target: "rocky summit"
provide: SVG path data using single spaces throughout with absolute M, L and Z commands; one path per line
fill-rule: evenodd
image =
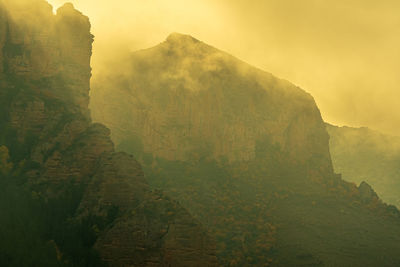
M 125 55 L 125 61 L 117 63 L 98 75 L 93 84 L 90 104 L 94 120 L 110 127 L 112 138 L 118 150 L 133 153 L 143 167 L 146 178 L 153 189 L 160 189 L 180 203 L 215 236 L 217 243 L 217 257 L 222 266 L 396 266 L 400 264 L 399 249 L 400 214 L 397 209 L 383 203 L 367 183 L 357 186 L 342 180 L 341 175 L 334 173 L 329 148 L 329 137 L 319 111 L 312 96 L 293 84 L 249 65 L 188 35 L 174 33 L 157 46 Z
M 2 0 L 0 4 L 0 193 L 0 266 L 215 266 L 216 266 L 215 243 L 198 221 L 175 201 L 159 191 L 152 191 L 144 177 L 141 165 L 130 154 L 115 152 L 109 129 L 100 124 L 92 123 L 88 107 L 91 71 L 90 62 L 93 38 L 90 32 L 89 19 L 74 8 L 72 4 L 65 4 L 54 14 L 51 6 L 44 0 Z
M 295 164 L 303 164 L 313 159 L 330 173 L 332 169 L 328 147 L 328 137 L 321 119 L 320 113 L 311 95 L 285 80 L 277 79 L 270 74 L 257 69 L 197 40 L 190 36 L 173 33 L 159 46 L 132 54 L 129 58 L 129 62 L 119 69 L 130 73 L 124 80 L 120 80 L 118 74 L 99 78 L 96 82 L 92 100 L 92 109 L 95 120 L 104 122 L 112 128 L 113 139 L 119 144 L 134 133 L 142 137 L 144 152 L 151 152 L 160 157 L 170 160 L 183 160 L 189 157 L 200 156 L 203 151 L 213 158 L 218 160 L 225 159 L 229 162 L 248 162 L 257 158 L 257 142 L 267 141 L 283 150 L 287 160 Z M 106 97 L 111 97 L 110 103 L 105 103 Z M 105 104 L 104 110 L 95 107 Z M 118 108 L 113 105 L 120 101 Z M 120 86 L 126 81 L 126 87 Z M 125 92 L 116 92 L 124 88 Z M 302 158 L 296 156 L 303 153 Z

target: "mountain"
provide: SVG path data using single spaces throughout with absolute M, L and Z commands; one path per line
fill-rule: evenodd
M 0 226 L 0 266 L 216 266 L 215 241 L 208 234 L 199 221 L 195 219 L 180 205 L 160 191 L 154 191 L 150 189 L 139 163 L 130 154 L 115 152 L 108 128 L 98 123 L 92 123 L 88 107 L 91 71 L 90 62 L 93 38 L 90 32 L 90 21 L 70 4 L 65 4 L 54 14 L 50 5 L 44 0 L 10 0 L 0 2 Z
M 189 36 L 173 34 L 165 42 L 154 48 L 135 53 L 130 57 L 128 66 L 121 66 L 116 77 L 105 77 L 113 80 L 112 84 L 130 91 L 119 94 L 108 94 L 113 88 L 104 89 L 96 87 L 92 97 L 93 116 L 103 120 L 112 126 L 112 136 L 119 144 L 128 136 L 132 139 L 132 131 L 145 138 L 143 142 L 145 152 L 154 151 L 155 155 L 170 160 L 185 160 L 188 154 L 196 154 L 210 146 L 212 159 L 225 159 L 229 162 L 237 162 L 250 161 L 256 158 L 256 140 L 270 142 L 280 147 L 293 164 L 302 164 L 313 159 L 321 168 L 332 169 L 327 145 L 328 136 L 320 119 L 320 114 L 311 96 L 288 82 L 278 79 L 267 73 L 258 70 Z M 100 97 L 111 97 L 110 102 L 120 102 L 117 112 L 94 107 Z M 129 81 L 120 80 L 118 76 L 123 71 L 130 71 Z M 304 153 L 304 158 L 296 158 L 296 153 Z M 99 80 L 96 85 L 104 81 Z
M 380 197 L 386 202 L 400 207 L 400 137 L 395 136 L 385 135 L 379 132 L 366 128 L 339 127 L 327 124 L 327 129 L 330 136 L 330 148 L 333 164 L 336 171 L 342 174 L 344 179 L 358 184 L 365 181 L 374 187 Z
M 399 248 L 400 218 L 397 208 L 382 203 L 368 183 L 363 183 L 358 187 L 342 180 L 340 175 L 334 173 L 329 150 L 329 137 L 319 111 L 312 96 L 293 84 L 251 66 L 190 36 L 174 33 L 157 46 L 126 55 L 123 62 L 119 61 L 102 72 L 94 81 L 90 105 L 94 120 L 107 125 L 118 150 L 134 153 L 141 164 L 152 188 L 161 189 L 188 209 L 217 238 L 217 256 L 222 266 L 396 266 L 400 264 Z

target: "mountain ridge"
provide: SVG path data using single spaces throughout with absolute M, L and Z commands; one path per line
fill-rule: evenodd
M 167 40 L 152 48 L 126 54 L 122 66 L 103 71 L 93 83 L 91 106 L 94 119 L 110 127 L 117 150 L 133 153 L 141 164 L 152 188 L 161 189 L 176 199 L 216 237 L 218 258 L 223 266 L 324 266 L 372 266 L 382 264 L 378 257 L 385 257 L 387 266 L 395 266 L 400 261 L 395 251 L 399 248 L 392 234 L 399 231 L 399 211 L 394 207 L 384 204 L 367 184 L 357 186 L 341 179 L 341 175 L 334 172 L 329 149 L 329 136 L 319 110 L 312 96 L 296 86 L 242 62 L 230 55 L 187 36 L 172 35 L 173 42 Z M 385 249 L 378 248 L 377 243 L 385 243 Z
M 394 205 L 399 206 L 400 190 L 399 164 L 400 160 L 400 137 L 391 135 L 384 134 L 378 131 L 372 130 L 366 127 L 357 128 L 353 127 L 338 127 L 327 123 L 327 128 L 331 137 L 330 142 L 330 146 L 335 170 L 342 173 L 345 180 L 357 183 L 365 181 L 371 184 L 377 191 L 380 196 L 384 201 Z

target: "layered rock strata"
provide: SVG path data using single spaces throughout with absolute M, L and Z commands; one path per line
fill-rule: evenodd
M 0 145 L 8 148 L 11 162 L 14 167 L 13 174 L 22 182 L 18 185 L 47 207 L 59 205 L 57 212 L 66 225 L 88 225 L 86 229 L 93 232 L 94 237 L 91 241 L 101 260 L 111 266 L 216 266 L 216 260 L 213 241 L 198 222 L 178 204 L 161 193 L 151 191 L 145 179 L 140 165 L 132 156 L 125 153 L 116 153 L 110 137 L 110 132 L 104 125 L 92 123 L 88 107 L 91 71 L 90 62 L 93 38 L 90 32 L 89 19 L 78 11 L 70 4 L 65 4 L 53 15 L 52 7 L 45 1 L 12 0 L 0 2 Z M 58 261 L 67 264 L 71 261 L 67 251 L 63 251 L 63 240 L 49 235 L 57 249 Z M 72 207 L 71 214 L 63 213 L 62 207 Z M 50 228 L 59 226 L 48 222 Z

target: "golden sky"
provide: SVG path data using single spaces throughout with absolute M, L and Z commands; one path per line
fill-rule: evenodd
M 366 126 L 386 132 L 400 135 L 400 0 L 395 0 L 71 0 L 75 7 L 90 17 L 95 38 L 93 61 L 94 80 L 99 70 L 110 57 L 117 57 L 121 51 L 136 50 L 153 46 L 164 40 L 169 33 L 175 32 L 185 33 L 227 52 L 249 63 L 298 85 L 314 96 L 325 120 L 338 125 Z M 48 0 L 56 7 L 60 6 L 65 0 Z

